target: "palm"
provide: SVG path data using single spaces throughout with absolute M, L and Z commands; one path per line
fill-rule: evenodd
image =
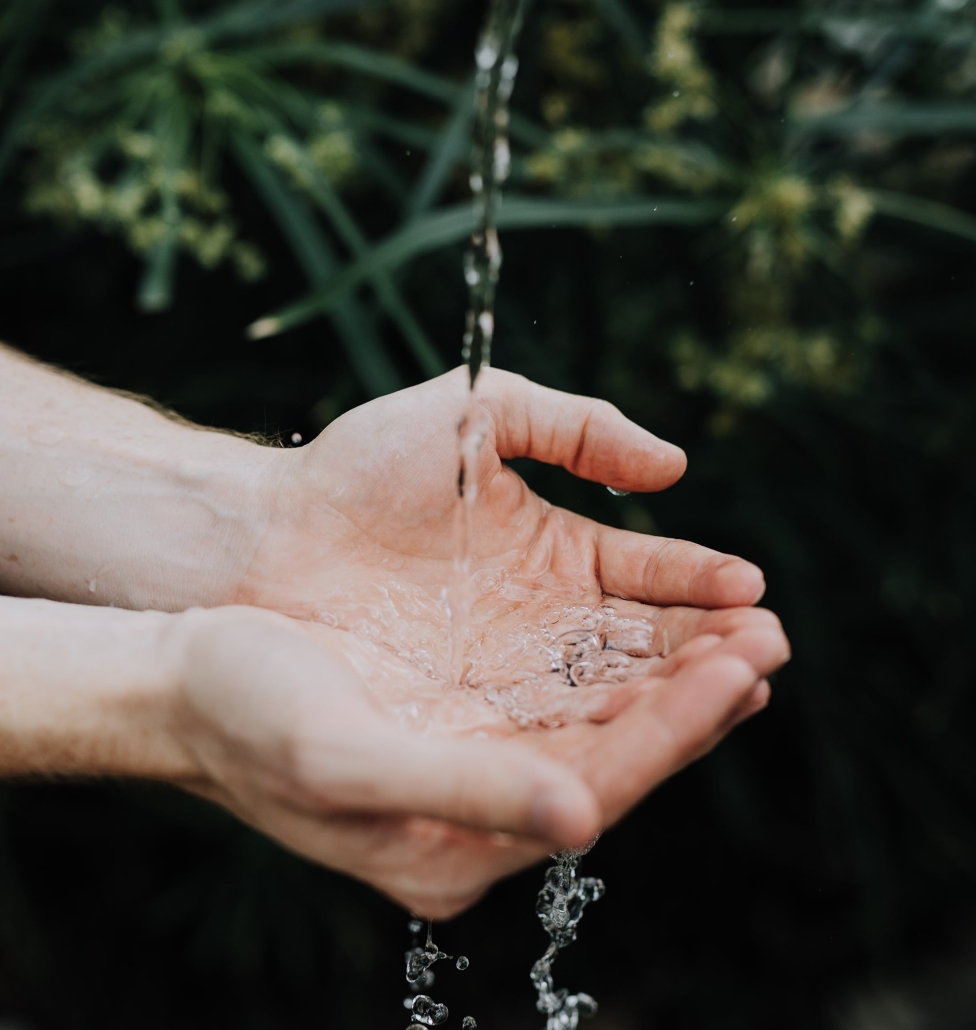
M 505 738 L 507 746 L 521 750 L 527 759 L 542 754 L 572 768 L 593 790 L 600 804 L 600 828 L 614 822 L 657 784 L 706 751 L 735 724 L 765 705 L 769 690 L 755 671 L 768 672 L 783 660 L 783 639 L 775 617 L 762 610 L 738 608 L 713 611 L 674 607 L 662 611 L 643 606 L 675 648 L 670 654 L 649 659 L 646 675 L 623 684 L 564 689 L 563 696 L 552 700 L 546 715 L 564 724 L 545 728 L 516 724 L 472 689 L 445 690 L 443 680 L 426 678 L 411 661 L 389 654 L 345 630 L 314 626 L 309 629 L 325 649 L 340 654 L 357 669 L 362 692 L 381 696 L 385 707 L 400 713 L 424 711 L 423 726 L 404 725 L 399 731 L 434 745 L 441 737 L 459 734 Z M 414 911 L 444 918 L 474 902 L 495 880 L 536 861 L 554 848 L 524 835 L 482 831 L 433 817 L 389 816 L 364 820 L 343 819 L 328 832 L 342 836 L 343 869 L 367 880 Z M 586 693 L 582 705 L 571 695 Z

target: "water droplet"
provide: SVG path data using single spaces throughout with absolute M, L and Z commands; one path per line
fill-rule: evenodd
M 619 497 L 628 496 L 631 491 L 618 489 L 607 485 L 607 490 L 614 496 Z
M 291 443 L 296 446 L 301 444 L 303 439 L 302 434 L 298 432 L 291 433 Z
M 456 968 L 461 971 L 466 970 L 470 964 L 469 960 L 466 956 L 462 955 L 457 958 L 456 963 Z
M 484 41 L 478 48 L 476 52 L 476 62 L 479 68 L 483 70 L 487 70 L 493 67 L 498 57 L 498 49 L 489 41 Z
M 673 96 L 675 97 L 679 97 L 680 95 L 680 90 L 674 90 L 673 92 Z
M 440 1025 L 446 1021 L 449 1014 L 447 1006 L 436 1002 L 427 995 L 419 995 L 413 1000 L 412 1009 L 413 1015 L 419 1022 L 429 1026 Z
M 589 995 L 581 992 L 576 995 L 576 1007 L 578 1012 L 585 1017 L 590 1017 L 596 1014 L 598 1007 L 597 1002 Z
M 411 919 L 408 924 L 408 930 L 411 934 L 418 935 L 423 931 L 424 925 L 422 921 L 418 919 Z
M 88 589 L 93 595 L 97 589 L 97 583 L 95 578 L 92 578 L 88 583 Z
M 462 1030 L 477 1030 L 477 1022 L 472 1016 L 465 1016 L 462 1021 Z

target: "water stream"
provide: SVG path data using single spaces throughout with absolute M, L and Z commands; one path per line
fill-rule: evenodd
M 464 273 L 470 296 L 461 355 L 469 371 L 469 395 L 458 430 L 459 473 L 455 528 L 455 558 L 449 591 L 450 635 L 448 682 L 453 686 L 472 684 L 474 666 L 494 668 L 504 686 L 486 684 L 485 696 L 499 703 L 516 723 L 528 725 L 546 715 L 536 690 L 526 697 L 526 679 L 511 684 L 511 669 L 526 670 L 527 648 L 549 660 L 548 673 L 576 687 L 628 675 L 633 658 L 623 648 L 607 650 L 608 624 L 613 618 L 613 609 L 552 608 L 542 620 L 542 634 L 525 633 L 525 623 L 519 624 L 515 649 L 522 661 L 513 662 L 512 646 L 486 647 L 486 642 L 499 643 L 498 630 L 478 637 L 479 662 L 465 663 L 474 599 L 493 583 L 479 583 L 470 568 L 471 515 L 476 501 L 478 456 L 486 434 L 486 420 L 477 396 L 478 376 L 490 363 L 494 328 L 494 299 L 503 258 L 496 227 L 497 208 L 510 167 L 508 106 L 518 69 L 515 47 L 528 0 L 492 0 L 487 21 L 476 47 L 476 141 L 470 181 L 477 221 L 464 261 Z M 555 988 L 551 969 L 558 952 L 576 938 L 576 928 L 588 903 L 604 895 L 603 881 L 577 876 L 583 850 L 562 852 L 549 869 L 535 909 L 551 941 L 544 955 L 532 968 L 531 979 L 538 993 L 537 1008 L 547 1016 L 547 1030 L 576 1030 L 580 1016 L 594 1015 L 598 1004 L 588 995 Z M 447 957 L 433 944 L 429 925 L 425 949 L 415 947 L 407 957 L 407 982 L 414 971 L 429 977 L 432 963 Z M 418 994 L 411 1003 L 414 1016 L 429 1026 L 447 1019 L 447 1009 Z M 650 655 L 650 636 L 635 643 L 641 654 Z M 465 1017 L 462 1030 L 475 1030 L 474 1017 Z
M 448 676 L 455 686 L 461 683 L 469 617 L 473 600 L 469 548 L 471 512 L 477 497 L 477 460 L 487 430 L 484 413 L 477 399 L 477 380 L 482 369 L 490 365 L 494 325 L 494 299 L 503 258 L 496 227 L 497 209 L 510 168 L 510 150 L 508 137 L 509 103 L 519 65 L 514 50 L 528 0 L 492 0 L 486 22 L 475 49 L 475 143 L 470 182 L 477 223 L 464 258 L 464 275 L 470 293 L 461 355 L 469 371 L 469 394 L 458 430 L 459 469 L 458 498 L 455 520 L 455 561 L 448 595 L 451 623 L 451 641 Z

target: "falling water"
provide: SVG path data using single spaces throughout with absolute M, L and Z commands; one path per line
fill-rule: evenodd
M 579 877 L 578 872 L 580 861 L 595 841 L 585 848 L 565 851 L 554 856 L 557 864 L 546 870 L 544 886 L 538 895 L 536 907 L 537 914 L 551 940 L 544 954 L 533 966 L 530 976 L 538 995 L 536 1008 L 547 1016 L 546 1030 L 576 1030 L 580 1016 L 593 1016 L 597 1010 L 597 1003 L 590 995 L 580 992 L 571 995 L 565 987 L 556 991 L 552 975 L 552 967 L 559 952 L 576 939 L 576 930 L 587 904 L 600 899 L 605 892 L 603 881 L 592 877 Z
M 433 930 L 432 921 L 427 921 L 426 942 L 421 946 L 419 942 L 424 925 L 421 920 L 411 919 L 407 927 L 413 938 L 412 947 L 405 953 L 406 982 L 413 995 L 404 998 L 404 1007 L 410 1011 L 413 1021 L 407 1030 L 422 1030 L 445 1023 L 449 1015 L 448 1007 L 420 991 L 428 989 L 433 985 L 435 976 L 432 968 L 437 962 L 454 958 L 439 949 L 432 937 Z M 477 1024 L 473 1017 L 465 1016 L 462 1021 L 462 1030 L 477 1030 Z M 466 956 L 459 956 L 455 963 L 457 969 L 463 971 L 469 967 L 469 961 Z
M 459 686 L 463 678 L 465 645 L 473 595 L 470 574 L 469 542 L 471 514 L 477 491 L 477 460 L 487 430 L 484 412 L 477 400 L 476 388 L 479 371 L 490 365 L 491 347 L 494 331 L 494 299 L 502 261 L 496 226 L 497 209 L 510 168 L 508 103 L 514 87 L 518 64 L 514 50 L 528 0 L 492 0 L 485 26 L 476 46 L 475 148 L 470 181 L 477 221 L 464 260 L 464 276 L 470 292 L 462 351 L 463 360 L 469 371 L 469 393 L 458 430 L 459 465 L 458 496 L 455 520 L 454 563 L 448 597 L 451 619 L 451 642 L 448 673 L 450 682 Z
M 547 677 L 575 687 L 590 683 L 620 682 L 639 673 L 640 660 L 654 659 L 653 629 L 641 620 L 621 618 L 610 605 L 550 606 L 541 619 L 541 630 L 534 635 L 521 624 L 514 651 L 503 631 L 488 634 L 465 665 L 470 623 L 476 593 L 491 593 L 501 585 L 482 583 L 471 573 L 470 546 L 472 515 L 477 493 L 477 461 L 488 428 L 477 394 L 479 372 L 489 366 L 494 332 L 494 301 L 502 260 L 496 226 L 497 210 L 510 167 L 508 106 L 519 65 L 514 50 L 528 0 L 492 0 L 487 20 L 476 47 L 475 149 L 470 180 L 477 222 L 464 258 L 464 276 L 470 292 L 461 356 L 468 369 L 468 395 L 458 429 L 459 468 L 452 577 L 446 596 L 450 617 L 447 683 L 456 688 L 464 683 L 484 687 L 484 696 L 522 726 L 547 719 L 532 700 L 549 687 Z M 588 995 L 555 989 L 551 969 L 559 951 L 576 939 L 576 929 L 587 904 L 603 896 L 603 881 L 578 875 L 579 862 L 590 847 L 560 853 L 547 874 L 535 908 L 551 940 L 545 954 L 532 968 L 531 979 L 538 992 L 537 1008 L 547 1016 L 547 1030 L 575 1030 L 580 1017 L 595 1014 L 597 1003 Z M 424 992 L 433 985 L 435 963 L 452 959 L 434 943 L 429 920 L 424 945 L 419 944 L 423 923 L 413 919 L 408 926 L 415 939 L 405 957 L 407 983 L 412 993 L 403 1001 L 413 1020 L 408 1030 L 421 1030 L 446 1023 L 449 1009 Z M 483 671 L 502 662 L 509 670 L 515 657 L 525 658 L 530 651 L 543 659 L 546 669 L 525 676 L 525 661 L 515 688 L 494 686 L 483 678 Z M 461 1030 L 477 1030 L 475 1018 L 464 1016 Z M 468 958 L 459 956 L 455 968 L 468 969 Z M 574 622 L 568 631 L 563 621 L 568 615 Z M 494 648 L 484 647 L 489 636 L 494 638 Z M 547 724 L 559 725 L 561 713 Z

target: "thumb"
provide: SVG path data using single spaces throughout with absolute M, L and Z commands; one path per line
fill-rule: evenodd
M 478 383 L 478 396 L 491 415 L 494 425 L 498 455 L 503 459 L 526 457 L 562 466 L 577 476 L 622 490 L 653 491 L 667 488 L 680 478 L 686 467 L 686 457 L 681 449 L 655 436 L 628 419 L 615 407 L 606 401 L 569 394 L 538 385 L 520 376 L 494 369 L 485 369 Z

